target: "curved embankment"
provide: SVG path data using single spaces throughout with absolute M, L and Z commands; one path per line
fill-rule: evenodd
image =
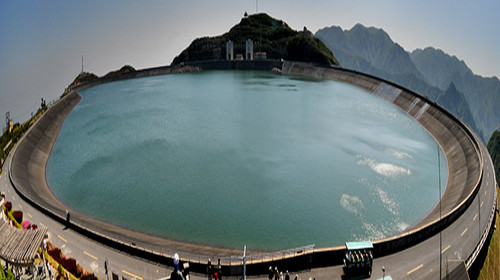
M 211 62 L 191 63 L 182 67 L 164 67 L 147 69 L 86 85 L 84 87 L 116 80 L 196 70 L 221 69 L 247 69 L 268 70 L 279 68 L 285 74 L 306 76 L 347 82 L 363 88 L 393 103 L 425 127 L 437 141 L 444 152 L 448 162 L 449 174 L 448 184 L 441 203 L 442 219 L 440 219 L 438 206 L 422 221 L 411 229 L 401 234 L 374 242 L 374 252 L 376 257 L 382 256 L 406 249 L 430 237 L 449 225 L 467 209 L 475 196 L 482 178 L 482 159 L 476 138 L 468 128 L 451 114 L 415 93 L 375 77 L 339 68 L 324 68 L 302 63 L 273 61 L 248 63 L 240 62 Z M 11 163 L 10 178 L 19 195 L 46 214 L 63 223 L 65 206 L 54 197 L 47 185 L 45 178 L 45 166 L 58 132 L 64 120 L 80 99 L 79 95 L 74 91 L 54 105 L 35 125 L 17 147 Z M 206 272 L 206 256 L 216 257 L 221 256 L 241 256 L 242 250 L 213 248 L 173 241 L 136 232 L 113 226 L 77 213 L 72 213 L 73 229 L 91 238 L 134 255 L 164 264 L 171 265 L 174 251 L 182 252 L 183 261 L 189 261 L 191 271 Z M 264 274 L 270 265 L 294 267 L 298 269 L 336 265 L 342 262 L 344 246 L 309 250 L 292 250 L 273 255 L 249 257 L 247 261 L 247 274 Z M 241 274 L 242 268 L 241 261 L 237 261 L 233 258 L 223 258 L 223 274 L 228 275 Z

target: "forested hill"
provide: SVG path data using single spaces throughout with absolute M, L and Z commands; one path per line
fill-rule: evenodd
M 387 79 L 424 95 L 437 102 L 460 118 L 466 123 L 486 142 L 495 129 L 500 129 L 500 110 L 493 110 L 500 107 L 500 83 L 497 78 L 485 78 L 475 75 L 463 62 L 440 51 L 430 48 L 423 50 L 417 50 L 411 53 L 406 52 L 401 46 L 394 42 L 384 30 L 357 24 L 350 30 L 343 30 L 337 26 L 323 28 L 316 32 L 315 36 L 322 40 L 333 52 L 343 67 L 364 72 Z M 452 83 L 453 87 L 449 88 Z
M 226 58 L 226 44 L 230 39 L 234 45 L 234 54 L 240 54 L 245 55 L 245 43 L 250 38 L 253 42 L 254 52 L 265 52 L 268 59 L 281 59 L 308 62 L 324 65 L 338 65 L 338 61 L 329 49 L 317 38 L 313 36 L 311 32 L 304 30 L 299 32 L 292 29 L 283 21 L 275 19 L 264 13 L 250 15 L 245 15 L 238 24 L 233 27 L 226 33 L 221 36 L 197 38 L 182 53 L 175 57 L 172 63 L 174 65 L 183 62 L 210 60 L 220 60 Z
M 500 131 L 496 130 L 492 135 L 487 145 L 487 147 L 494 165 L 495 172 L 496 176 L 496 179 L 497 183 L 500 182 Z

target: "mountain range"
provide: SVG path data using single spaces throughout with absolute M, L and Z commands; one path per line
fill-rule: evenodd
M 494 110 L 500 107 L 500 82 L 497 77 L 485 78 L 474 74 L 463 61 L 440 50 L 430 47 L 407 52 L 398 44 L 394 42 L 384 30 L 358 24 L 348 31 L 337 26 L 327 27 L 319 30 L 315 33 L 316 37 L 322 40 L 333 53 L 343 67 L 371 74 L 399 84 L 423 95 L 436 102 L 457 116 L 468 125 L 486 142 L 495 130 L 500 128 L 500 110 Z

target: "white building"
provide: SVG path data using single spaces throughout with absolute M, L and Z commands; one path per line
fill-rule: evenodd
M 254 59 L 253 48 L 253 41 L 250 39 L 249 38 L 246 42 L 246 51 L 245 60 L 252 60 Z
M 226 45 L 226 60 L 232 60 L 234 59 L 233 46 L 233 42 L 230 40 L 229 40 Z

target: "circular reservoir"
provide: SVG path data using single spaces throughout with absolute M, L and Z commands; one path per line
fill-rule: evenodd
M 61 129 L 47 164 L 47 181 L 56 197 L 76 211 L 119 226 L 179 241 L 218 247 L 241 248 L 246 245 L 253 250 L 271 251 L 313 244 L 320 247 L 341 245 L 346 241 L 379 239 L 401 233 L 424 218 L 436 205 L 440 197 L 438 183 L 438 150 L 441 154 L 442 187 L 446 185 L 447 167 L 442 153 L 434 139 L 415 121 L 390 103 L 356 86 L 334 81 L 305 79 L 268 72 L 252 71 L 208 71 L 196 73 L 177 74 L 128 80 L 99 85 L 80 92 L 82 99 L 66 119 Z

